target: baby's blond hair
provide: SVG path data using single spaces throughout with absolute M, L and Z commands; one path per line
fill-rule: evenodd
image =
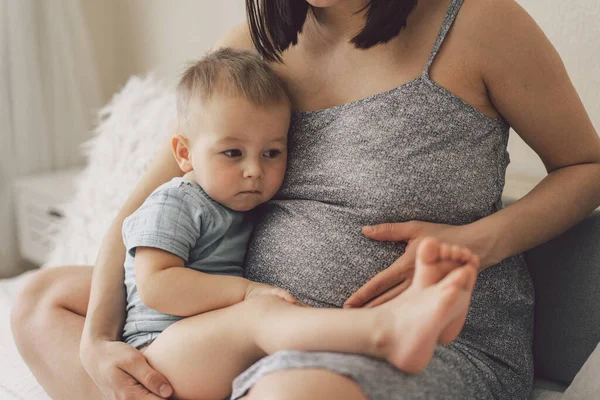
M 176 91 L 177 113 L 180 124 L 187 125 L 190 114 L 190 101 L 196 98 L 202 102 L 209 101 L 215 93 L 242 97 L 259 106 L 269 106 L 279 104 L 283 102 L 290 104 L 285 90 L 281 82 L 270 67 L 256 55 L 247 51 L 235 50 L 228 47 L 211 52 L 187 68 L 180 80 Z

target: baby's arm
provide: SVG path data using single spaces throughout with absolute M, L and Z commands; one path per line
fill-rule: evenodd
M 205 273 L 185 267 L 183 259 L 164 250 L 148 247 L 137 247 L 134 261 L 137 290 L 143 303 L 154 310 L 164 313 L 180 316 L 190 316 L 236 304 L 244 300 L 248 291 L 251 287 L 251 282 L 241 277 L 210 274 Z
M 134 257 L 133 266 L 138 293 L 142 302 L 147 306 L 159 312 L 180 316 L 191 316 L 232 305 L 259 294 L 273 294 L 293 303 L 293 298 L 288 292 L 266 285 L 254 283 L 237 276 L 204 273 L 184 266 L 192 250 L 203 234 L 203 226 L 210 223 L 211 216 L 196 193 L 184 183 L 174 183 L 158 189 L 130 216 L 123 222 L 123 237 L 128 254 Z

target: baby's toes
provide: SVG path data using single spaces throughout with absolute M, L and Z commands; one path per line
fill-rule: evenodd
M 442 242 L 440 245 L 440 260 L 451 260 L 451 256 L 452 252 L 451 251 L 451 247 L 449 244 L 445 243 Z
M 470 249 L 466 248 L 462 248 L 462 252 L 460 260 L 462 263 L 466 263 L 467 262 L 471 259 L 472 255 L 472 253 Z
M 476 254 L 472 253 L 470 258 L 469 259 L 466 263 L 467 264 L 469 264 L 476 269 L 478 269 L 480 265 L 480 257 Z
M 462 247 L 461 247 L 457 245 L 452 245 L 451 248 L 451 259 L 456 262 L 460 262 L 463 253 L 462 251 Z

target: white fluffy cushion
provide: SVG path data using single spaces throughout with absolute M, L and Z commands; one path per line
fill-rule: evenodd
M 94 265 L 101 242 L 113 219 L 146 168 L 148 162 L 152 159 L 164 137 L 169 134 L 169 126 L 176 116 L 174 90 L 150 75 L 146 78 L 132 77 L 121 91 L 113 97 L 109 104 L 99 111 L 99 118 L 94 137 L 83 145 L 83 150 L 87 157 L 89 163 L 77 179 L 77 187 L 75 197 L 65 206 L 66 214 L 61 224 L 60 231 L 53 239 L 54 247 L 44 267 L 66 265 Z

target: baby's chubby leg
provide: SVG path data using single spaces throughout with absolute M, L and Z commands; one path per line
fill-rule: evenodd
M 406 293 L 376 308 L 343 310 L 339 309 L 316 309 L 291 304 L 275 296 L 258 296 L 226 308 L 183 319 L 167 328 L 146 350 L 144 354 L 151 365 L 168 379 L 174 388 L 174 398 L 202 400 L 217 399 L 221 400 L 229 394 L 234 378 L 263 356 L 282 350 L 342 352 L 369 355 L 386 359 L 400 369 L 409 373 L 416 373 L 427 365 L 437 343 L 447 343 L 457 336 L 464 322 L 476 277 L 478 258 L 466 252 L 444 252 L 444 245 L 429 237 L 418 248 L 414 283 Z M 449 262 L 454 263 L 453 268 L 448 268 Z
M 153 342 L 145 349 L 144 354 L 150 364 L 168 379 L 174 390 L 172 399 L 222 400 L 230 394 L 233 380 L 243 371 L 266 354 L 255 344 L 253 332 L 249 331 L 256 323 L 251 320 L 258 318 L 258 313 L 267 303 L 274 302 L 286 303 L 291 307 L 296 307 L 274 296 L 259 296 L 232 306 L 183 319 L 170 326 Z
M 328 351 L 372 353 L 374 333 L 372 329 L 377 320 L 377 313 L 367 309 L 350 311 L 317 309 L 293 305 L 275 296 L 258 296 L 232 306 L 180 320 L 166 329 L 156 340 L 145 349 L 144 354 L 150 364 L 168 379 L 174 390 L 173 398 L 201 400 L 223 399 L 231 392 L 231 385 L 236 376 L 264 356 L 282 350 Z M 349 315 L 353 318 L 339 318 L 340 315 Z

